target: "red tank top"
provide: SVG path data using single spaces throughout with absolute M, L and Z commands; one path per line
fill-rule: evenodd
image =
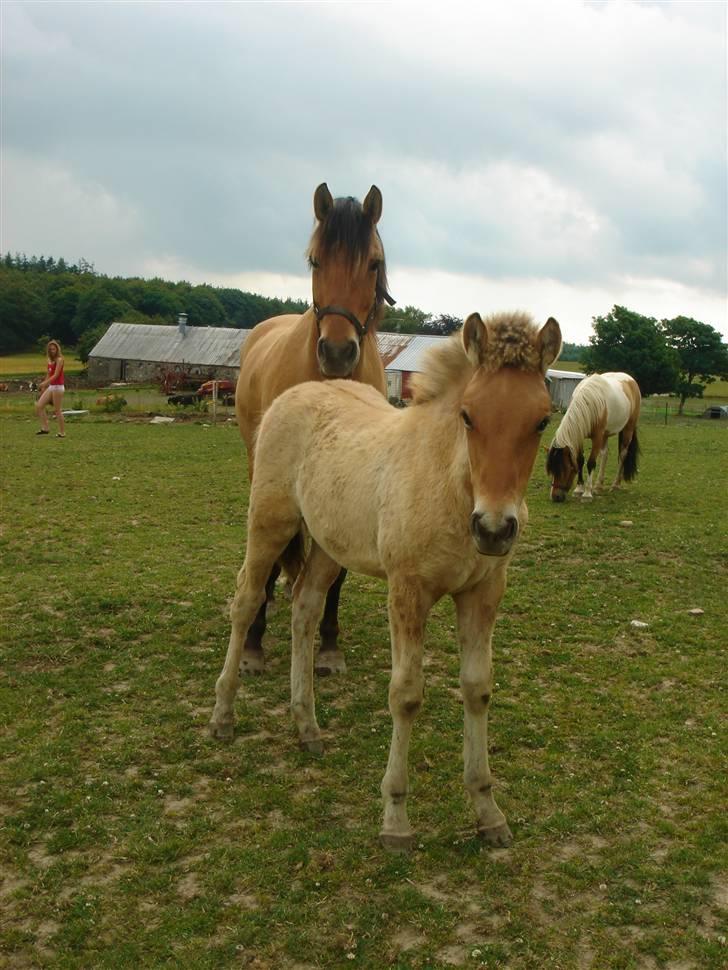
M 63 363 L 61 363 L 59 372 L 49 386 L 64 386 L 64 380 Z M 56 369 L 56 362 L 48 362 L 48 376 L 51 377 Z

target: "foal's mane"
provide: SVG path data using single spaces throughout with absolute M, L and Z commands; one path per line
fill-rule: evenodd
M 386 263 L 383 247 L 379 233 L 371 219 L 365 214 L 361 203 L 353 197 L 337 197 L 323 221 L 318 222 L 310 239 L 306 254 L 310 264 L 314 257 L 320 261 L 325 261 L 328 256 L 344 256 L 347 260 L 349 267 L 352 271 L 358 270 L 369 257 L 373 236 L 379 242 L 382 253 L 381 261 L 377 269 L 377 300 L 381 303 L 388 289 Z
M 496 313 L 484 318 L 488 336 L 487 345 L 483 367 L 490 372 L 505 367 L 510 367 L 530 371 L 540 371 L 540 354 L 536 340 L 540 329 L 531 316 L 524 312 L 517 311 Z M 476 371 L 464 350 L 461 332 L 459 331 L 426 352 L 421 372 L 412 377 L 413 405 L 433 400 L 442 396 L 453 388 L 465 384 Z
M 577 385 L 569 405 L 552 441 L 552 447 L 561 448 L 568 447 L 576 459 L 583 446 L 584 439 L 590 436 L 593 428 L 601 419 L 607 407 L 605 389 L 605 380 L 602 375 L 592 374 Z

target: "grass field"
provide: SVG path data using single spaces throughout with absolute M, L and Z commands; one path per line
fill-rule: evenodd
M 551 505 L 541 464 L 529 488 L 531 523 L 516 555 L 494 640 L 496 686 L 491 717 L 491 759 L 498 797 L 516 837 L 510 849 L 488 851 L 473 836 L 473 820 L 461 781 L 462 714 L 451 604 L 438 604 L 428 626 L 425 706 L 416 723 L 412 744 L 410 814 L 420 842 L 411 856 L 389 856 L 377 845 L 382 780 L 390 733 L 387 699 L 389 652 L 384 585 L 352 576 L 343 591 L 342 626 L 350 673 L 318 683 L 318 711 L 328 750 L 321 760 L 299 753 L 288 711 L 288 606 L 280 601 L 270 623 L 268 674 L 242 686 L 235 742 L 227 746 L 213 742 L 205 731 L 229 632 L 226 607 L 243 554 L 247 484 L 239 436 L 233 424 L 150 426 L 147 421 L 92 417 L 69 423 L 67 439 L 36 438 L 30 416 L 0 413 L 2 472 L 0 712 L 0 965 L 16 968 L 381 968 L 469 967 L 719 970 L 728 959 L 725 787 L 725 483 L 728 428 L 722 422 L 649 421 L 642 427 L 643 465 L 637 483 L 587 504 Z
M 37 378 L 41 375 L 45 376 L 47 367 L 47 359 L 44 353 L 35 353 L 28 353 L 0 356 L 0 379 L 15 378 Z M 65 356 L 64 373 L 71 375 L 80 374 L 83 370 L 84 366 L 74 353 L 66 351 Z

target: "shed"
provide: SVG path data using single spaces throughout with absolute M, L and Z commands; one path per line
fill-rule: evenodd
M 411 389 L 410 385 L 412 374 L 420 371 L 423 356 L 425 352 L 442 341 L 448 339 L 444 336 L 412 335 L 411 339 L 404 349 L 385 366 L 388 383 L 388 394 L 407 401 L 411 396 Z M 389 392 L 390 382 L 395 390 L 390 394 Z
M 200 378 L 236 379 L 239 366 L 240 348 L 250 330 L 218 327 L 188 327 L 182 322 L 177 326 L 162 326 L 114 322 L 89 354 L 88 368 L 90 380 L 96 383 L 111 381 L 141 382 L 154 380 L 159 376 L 160 370 L 179 367 Z
M 546 377 L 553 406 L 559 410 L 566 411 L 574 391 L 579 382 L 584 379 L 585 374 L 577 372 L 555 369 L 548 369 Z

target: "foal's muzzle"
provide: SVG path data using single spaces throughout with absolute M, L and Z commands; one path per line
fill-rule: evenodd
M 504 556 L 510 551 L 517 537 L 519 528 L 518 519 L 512 515 L 503 517 L 497 529 L 493 530 L 484 522 L 485 516 L 473 511 L 470 521 L 470 531 L 479 552 L 484 555 L 493 556 Z
M 320 368 L 324 376 L 332 378 L 341 377 L 347 377 L 351 374 L 359 360 L 360 350 L 359 345 L 356 341 L 346 340 L 338 344 L 320 337 L 317 344 L 317 356 Z

